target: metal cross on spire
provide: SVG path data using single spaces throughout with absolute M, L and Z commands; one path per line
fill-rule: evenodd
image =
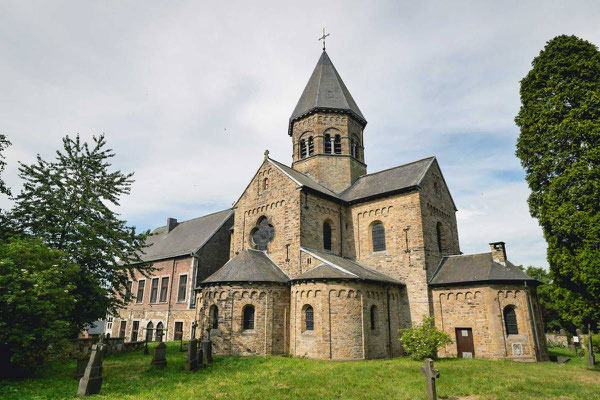
M 318 39 L 319 41 L 322 40 L 323 42 L 323 51 L 325 51 L 325 41 L 326 37 L 330 35 L 329 33 L 325 34 L 326 27 L 323 27 L 323 36 Z

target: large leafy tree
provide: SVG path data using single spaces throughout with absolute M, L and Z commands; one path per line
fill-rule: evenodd
M 521 131 L 518 141 L 516 154 L 521 160 L 531 192 L 529 199 L 530 214 L 539 221 L 548 245 L 548 258 L 552 279 L 556 285 L 567 290 L 560 304 L 563 317 L 570 319 L 577 327 L 600 320 L 600 53 L 595 45 L 574 36 L 563 35 L 550 40 L 532 63 L 533 68 L 521 82 L 520 94 L 522 105 L 515 120 Z
M 74 294 L 76 279 L 80 268 L 70 261 L 66 253 L 51 249 L 38 239 L 26 238 L 24 239 L 12 239 L 7 242 L 0 243 L 0 363 L 0 377 L 9 376 L 20 376 L 32 371 L 43 358 L 49 345 L 53 345 L 55 351 L 60 343 L 73 329 L 70 322 L 71 316 L 76 308 L 77 298 Z
M 94 137 L 92 144 L 80 140 L 79 136 L 73 138 L 66 136 L 63 140 L 63 150 L 57 151 L 55 161 L 44 161 L 38 154 L 36 163 L 29 165 L 20 163 L 19 174 L 24 182 L 22 191 L 15 198 L 15 206 L 10 214 L 20 231 L 39 238 L 50 247 L 67 253 L 72 261 L 80 267 L 73 293 L 77 298 L 76 307 L 72 315 L 73 326 L 79 329 L 85 324 L 104 316 L 107 311 L 112 311 L 131 299 L 131 295 L 126 292 L 126 284 L 136 269 L 145 274 L 153 269 L 150 265 L 142 263 L 140 252 L 144 247 L 148 232 L 136 233 L 135 227 L 129 227 L 113 209 L 119 205 L 120 197 L 130 193 L 133 174 L 111 169 L 110 159 L 114 156 L 113 150 L 107 149 L 104 136 Z
M 10 195 L 10 192 L 8 188 L 2 179 L 2 172 L 3 172 L 6 165 L 5 159 L 2 153 L 10 144 L 10 142 L 6 139 L 5 135 L 0 134 L 0 194 Z

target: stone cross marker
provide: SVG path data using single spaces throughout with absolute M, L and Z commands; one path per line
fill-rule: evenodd
M 157 367 L 162 368 L 166 367 L 167 363 L 166 356 L 166 346 L 162 339 L 164 332 L 159 334 L 160 341 L 158 345 L 154 348 L 154 352 L 152 362 L 151 360 L 151 365 Z
M 104 353 L 104 345 L 101 339 L 99 343 L 92 346 L 91 355 L 83 376 L 80 380 L 77 395 L 79 397 L 96 394 L 99 394 L 102 384 L 102 365 Z
M 592 333 L 590 327 L 590 325 L 588 325 L 588 330 L 589 334 L 588 339 L 588 366 L 592 366 L 591 367 L 595 366 L 595 358 L 593 348 L 592 337 Z
M 198 369 L 197 350 L 197 339 L 192 338 L 189 342 L 187 349 L 187 354 L 185 366 L 185 369 L 189 371 L 195 371 Z
M 426 376 L 426 380 L 428 395 L 429 400 L 437 400 L 437 397 L 435 380 L 440 377 L 439 370 L 433 368 L 433 360 L 428 357 L 425 361 L 425 365 L 421 369 L 421 373 Z

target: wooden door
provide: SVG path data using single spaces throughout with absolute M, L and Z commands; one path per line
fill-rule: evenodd
M 456 340 L 458 355 L 459 358 L 474 358 L 474 345 L 472 329 L 470 328 L 455 328 Z

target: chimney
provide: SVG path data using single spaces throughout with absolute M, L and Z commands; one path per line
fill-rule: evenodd
M 492 257 L 493 261 L 503 265 L 506 265 L 506 254 L 505 243 L 503 242 L 491 242 L 493 243 L 489 243 L 491 249 Z
M 167 233 L 169 233 L 176 227 L 178 223 L 176 218 L 169 218 L 171 217 L 167 218 L 167 226 L 166 224 L 167 229 Z

